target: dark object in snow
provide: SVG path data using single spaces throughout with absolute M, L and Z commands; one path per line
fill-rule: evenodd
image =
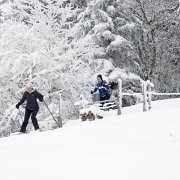
M 86 121 L 87 120 L 91 121 L 95 120 L 95 115 L 90 111 L 89 110 L 87 114 L 86 112 L 80 114 L 80 116 L 82 120 L 82 121 Z
M 113 90 L 117 89 L 118 87 L 118 82 L 110 82 L 109 84 L 109 88 Z
M 99 115 L 97 115 L 98 120 L 99 119 L 102 119 L 103 117 Z

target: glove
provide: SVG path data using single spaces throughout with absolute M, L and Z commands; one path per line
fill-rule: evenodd
M 43 95 L 39 93 L 38 98 L 40 102 L 43 102 L 45 100 L 43 98 L 45 97 Z
M 44 101 L 43 97 L 39 99 L 41 103 L 42 102 Z
M 18 103 L 17 105 L 16 103 L 16 107 L 18 110 L 20 105 Z
M 91 89 L 91 94 L 93 94 L 93 91 Z

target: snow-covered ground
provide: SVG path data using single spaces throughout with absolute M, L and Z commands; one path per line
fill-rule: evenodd
M 79 120 L 70 121 L 61 129 L 53 130 L 40 133 L 33 133 L 8 137 L 0 139 L 0 180 L 180 180 L 180 174 L 180 99 L 174 99 L 152 102 L 152 109 L 147 112 L 142 112 L 142 104 L 122 109 L 122 116 L 117 116 L 113 113 L 107 114 L 105 118 L 93 121 L 83 122 Z

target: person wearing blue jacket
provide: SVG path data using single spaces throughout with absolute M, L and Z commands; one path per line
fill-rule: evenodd
M 108 89 L 109 87 L 106 81 L 104 81 L 101 74 L 100 73 L 97 77 L 97 80 L 98 82 L 95 87 L 94 90 L 91 91 L 91 94 L 95 93 L 98 89 L 99 93 L 99 95 L 100 101 L 104 101 L 109 99 L 110 97 L 109 92 L 108 94 Z

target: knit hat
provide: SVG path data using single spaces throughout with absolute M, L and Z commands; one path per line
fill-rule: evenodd
M 103 82 L 102 76 L 100 73 L 99 75 L 96 76 L 99 77 Z
M 31 88 L 33 87 L 32 84 L 33 83 L 28 82 L 30 83 L 27 83 L 26 87 L 28 88 L 32 87 Z

